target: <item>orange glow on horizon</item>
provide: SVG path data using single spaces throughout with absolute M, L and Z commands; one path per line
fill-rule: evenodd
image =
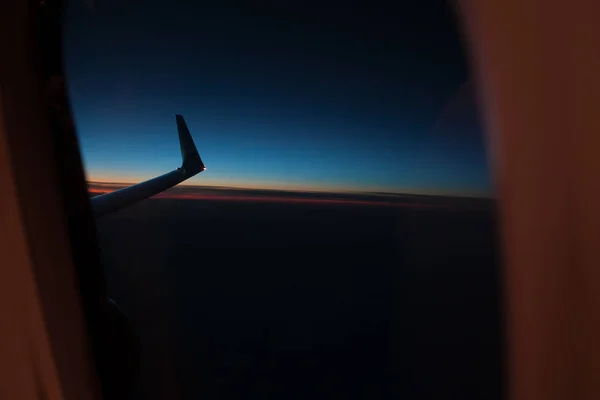
M 394 188 L 377 186 L 364 186 L 358 187 L 333 183 L 321 183 L 311 184 L 304 182 L 292 182 L 249 179 L 240 180 L 234 177 L 220 177 L 216 178 L 208 174 L 203 173 L 177 185 L 185 187 L 196 186 L 200 187 L 207 186 L 245 189 L 303 191 L 333 193 L 386 192 L 400 194 L 415 194 L 443 196 L 490 197 L 489 194 L 466 190 L 457 190 L 453 191 L 415 187 Z M 111 183 L 125 185 L 135 184 L 159 176 L 161 172 L 151 171 L 147 174 L 128 174 L 112 171 L 99 171 L 87 176 L 88 182 L 101 183 Z
M 471 191 L 458 192 L 454 191 L 435 190 L 423 188 L 409 188 L 395 189 L 379 187 L 372 187 L 360 188 L 337 185 L 321 185 L 291 184 L 279 182 L 256 181 L 248 180 L 243 181 L 207 179 L 207 177 L 203 176 L 199 178 L 194 178 L 176 185 L 180 187 L 196 187 L 200 188 L 213 187 L 240 189 L 273 190 L 307 192 L 334 193 L 356 193 L 379 192 L 384 193 L 439 196 L 450 196 L 484 198 L 493 198 L 488 194 Z M 88 176 L 88 185 L 100 184 L 104 187 L 110 185 L 121 187 L 135 184 L 154 177 L 155 176 L 142 176 L 138 178 L 129 177 L 125 178 L 101 175 Z

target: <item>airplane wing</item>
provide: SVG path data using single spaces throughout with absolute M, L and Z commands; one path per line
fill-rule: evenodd
M 184 119 L 181 115 L 176 115 L 176 119 L 181 150 L 182 158 L 182 166 L 170 172 L 143 182 L 126 187 L 116 191 L 91 198 L 92 209 L 96 217 L 112 212 L 133 204 L 157 194 L 182 182 L 206 169 L 199 155 Z

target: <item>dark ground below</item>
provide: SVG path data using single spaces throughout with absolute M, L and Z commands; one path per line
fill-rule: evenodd
M 98 220 L 99 239 L 104 255 L 110 293 L 132 321 L 141 338 L 142 366 L 139 399 L 302 399 L 391 398 L 414 399 L 500 399 L 503 394 L 503 330 L 500 305 L 499 264 L 493 202 L 477 202 L 478 207 L 470 207 L 468 201 L 442 209 L 425 209 L 340 205 L 233 202 L 202 200 L 152 199 Z

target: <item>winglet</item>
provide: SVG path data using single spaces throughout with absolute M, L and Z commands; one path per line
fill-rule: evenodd
M 182 157 L 182 164 L 181 168 L 185 170 L 188 174 L 194 175 L 206 169 L 200 157 L 184 119 L 182 115 L 176 115 L 176 119 L 180 144 Z

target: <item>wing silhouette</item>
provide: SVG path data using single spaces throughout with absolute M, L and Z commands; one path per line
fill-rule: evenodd
M 91 198 L 92 209 L 96 217 L 109 213 L 134 204 L 150 197 L 176 185 L 201 172 L 206 169 L 201 159 L 184 119 L 181 115 L 176 115 L 176 119 L 179 139 L 182 157 L 182 165 L 174 170 L 154 178 L 120 189 L 116 191 Z

